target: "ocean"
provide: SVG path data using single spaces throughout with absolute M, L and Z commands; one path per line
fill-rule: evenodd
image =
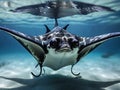
M 74 68 L 74 72 L 76 73 L 80 72 L 81 77 L 83 78 L 73 76 L 70 71 L 71 67 L 72 66 L 67 66 L 62 68 L 59 70 L 55 71 L 47 67 L 44 67 L 45 71 L 45 75 L 42 76 L 38 78 L 32 77 L 31 72 L 39 73 L 37 72 L 39 72 L 37 68 L 35 70 L 35 64 L 36 66 L 37 62 L 31 54 L 17 41 L 12 37 L 6 33 L 2 31 L 0 31 L 0 90 L 120 90 L 120 38 L 114 38 L 109 40 L 105 42 L 99 46 L 94 50 L 84 57 L 76 64 Z M 120 32 L 120 1 L 118 0 L 105 0 L 107 1 L 99 0 L 88 0 L 90 1 L 84 0 L 80 0 L 78 1 L 82 1 L 110 7 L 116 11 L 114 12 L 97 12 L 86 15 L 78 15 L 66 17 L 58 19 L 59 26 L 63 27 L 67 24 L 70 24 L 68 28 L 67 29 L 69 32 L 78 36 L 85 37 L 91 37 L 103 34 L 105 34 L 113 32 Z M 35 0 L 27 0 L 29 1 L 21 0 L 0 0 L 0 26 L 8 28 L 12 30 L 20 31 L 21 32 L 31 36 L 36 36 L 45 34 L 46 31 L 44 25 L 45 23 L 51 29 L 53 29 L 54 25 L 54 19 L 50 19 L 45 17 L 36 16 L 28 14 L 10 12 L 9 9 L 12 9 L 18 6 L 26 5 L 26 3 L 29 4 L 35 4 L 40 2 L 44 2 L 44 0 L 43 1 L 39 0 L 33 1 Z

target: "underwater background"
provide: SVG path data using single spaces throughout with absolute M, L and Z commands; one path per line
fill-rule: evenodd
M 120 90 L 120 38 L 117 38 L 111 39 L 107 41 L 98 47 L 94 50 L 88 55 L 83 58 L 79 61 L 74 68 L 74 72 L 80 72 L 83 79 L 79 78 L 80 79 L 73 78 L 74 76 L 70 73 L 71 66 L 68 66 L 61 69 L 57 71 L 54 71 L 49 68 L 45 67 L 45 74 L 49 76 L 44 76 L 39 78 L 35 78 L 31 75 L 31 71 L 38 73 L 37 69 L 34 68 L 37 63 L 36 61 L 29 52 L 22 47 L 14 38 L 2 31 L 0 31 L 0 90 L 68 90 L 104 90 Z M 77 1 L 81 1 L 89 3 L 92 3 L 109 7 L 117 11 L 115 12 L 97 12 L 86 15 L 77 15 L 58 19 L 59 25 L 59 26 L 63 27 L 67 24 L 71 24 L 70 25 L 67 30 L 70 32 L 79 36 L 86 37 L 90 37 L 94 36 L 108 33 L 113 32 L 120 32 L 120 1 L 118 0 L 79 0 Z M 46 32 L 45 29 L 44 24 L 46 24 L 52 29 L 54 26 L 54 19 L 50 19 L 45 17 L 35 16 L 29 14 L 15 13 L 10 12 L 9 10 L 17 7 L 45 2 L 47 0 L 0 0 L 0 26 L 19 31 L 32 36 L 42 35 Z

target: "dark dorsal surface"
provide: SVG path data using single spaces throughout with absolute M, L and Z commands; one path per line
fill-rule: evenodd
M 42 70 L 42 66 L 46 66 L 55 70 L 57 70 L 61 68 L 69 65 L 73 65 L 80 61 L 82 57 L 83 57 L 89 53 L 93 50 L 98 46 L 104 42 L 110 39 L 115 37 L 119 37 L 120 36 L 120 32 L 117 32 L 100 35 L 92 37 L 83 37 L 77 36 L 65 30 L 65 29 L 58 26 L 54 28 L 53 29 L 53 30 L 43 35 L 35 36 L 30 36 L 23 33 L 8 29 L 9 28 L 0 27 L 0 30 L 2 30 L 6 32 L 12 36 L 33 56 L 37 61 L 39 66 L 40 66 L 41 70 L 40 74 L 37 76 L 41 75 Z M 73 73 L 72 70 L 71 72 Z
M 57 0 L 55 1 L 47 1 L 44 3 L 32 5 L 30 5 L 19 7 L 13 10 L 11 10 L 9 11 L 16 12 L 28 13 L 39 16 L 43 16 L 56 19 L 58 18 L 74 15 L 86 15 L 90 13 L 104 11 L 115 11 L 109 7 L 105 6 L 98 5 L 92 4 L 87 3 L 78 1 L 64 0 Z

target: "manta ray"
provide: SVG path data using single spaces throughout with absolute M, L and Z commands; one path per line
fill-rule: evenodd
M 28 13 L 33 15 L 40 16 L 48 17 L 52 19 L 55 19 L 56 21 L 56 25 L 54 26 L 57 26 L 58 25 L 57 20 L 58 18 L 67 17 L 65 16 L 80 15 L 85 15 L 95 12 L 106 11 L 110 11 L 114 12 L 115 10 L 105 6 L 98 5 L 82 2 L 78 1 L 66 0 L 55 0 L 53 1 L 47 1 L 44 3 L 36 4 L 32 5 L 28 5 L 20 7 L 15 8 L 14 10 L 9 10 L 11 11 L 15 13 L 15 12 L 17 13 L 19 12 L 24 13 Z
M 83 57 L 89 53 L 93 50 L 98 46 L 104 42 L 110 39 L 115 37 L 119 37 L 120 36 L 120 32 L 117 32 L 100 35 L 93 37 L 82 37 L 75 35 L 71 33 L 66 30 L 68 26 L 67 24 L 65 27 L 63 27 L 57 26 L 53 28 L 54 29 L 50 31 L 50 30 L 46 25 L 47 30 L 45 34 L 44 35 L 34 36 L 30 36 L 23 33 L 8 29 L 9 28 L 0 27 L 0 30 L 4 31 L 11 35 L 12 36 L 21 44 L 22 44 L 25 49 L 36 59 L 38 63 L 36 66 L 36 68 L 39 64 L 40 68 L 40 74 L 38 75 L 36 75 L 31 72 L 33 76 L 35 76 L 37 77 L 41 75 L 42 71 L 42 67 L 45 66 L 50 68 L 54 70 L 57 70 L 63 67 L 70 65 L 72 65 L 71 70 L 72 74 L 78 76 L 80 73 L 75 74 L 72 70 L 73 66 L 80 61 L 82 57 Z
M 70 65 L 72 65 L 71 69 L 71 73 L 76 76 L 77 76 L 81 73 L 74 73 L 72 69 L 74 68 L 72 67 L 82 59 L 80 58 L 82 58 L 93 50 L 98 46 L 104 42 L 112 38 L 120 36 L 120 32 L 117 32 L 100 35 L 93 37 L 83 37 L 75 35 L 67 31 L 67 27 L 70 25 L 68 24 L 63 27 L 60 27 L 58 24 L 57 19 L 62 17 L 69 16 L 77 14 L 81 14 L 85 15 L 93 12 L 104 11 L 115 11 L 111 9 L 111 8 L 103 6 L 91 4 L 75 1 L 72 2 L 71 0 L 67 1 L 59 0 L 55 1 L 48 1 L 44 3 L 35 5 L 31 5 L 27 6 L 19 7 L 14 10 L 12 10 L 10 11 L 17 12 L 23 12 L 30 13 L 34 15 L 44 16 L 55 19 L 55 26 L 51 31 L 47 25 L 45 25 L 46 29 L 46 33 L 42 35 L 37 36 L 33 36 L 27 35 L 23 33 L 3 27 L 0 27 L 0 30 L 7 32 L 9 34 L 19 42 L 32 56 L 36 59 L 38 63 L 35 67 L 39 66 L 40 68 L 40 73 L 37 75 L 31 72 L 32 75 L 36 77 L 38 77 L 42 74 L 43 68 L 42 70 L 43 66 L 44 66 L 48 67 L 54 70 L 57 70 L 63 67 Z

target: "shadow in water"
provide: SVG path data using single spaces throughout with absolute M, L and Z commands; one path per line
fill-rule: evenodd
M 29 79 L 25 79 L 13 78 L 9 78 L 1 76 L 0 77 L 1 78 L 14 81 L 18 83 L 22 84 L 25 86 L 10 89 L 0 88 L 0 90 L 106 90 L 102 88 L 104 88 L 108 87 L 114 84 L 120 83 L 120 80 L 112 81 L 105 82 L 97 81 L 93 81 L 80 78 L 73 78 L 65 76 L 57 75 L 50 75 L 48 76 L 44 76 L 39 78 Z

